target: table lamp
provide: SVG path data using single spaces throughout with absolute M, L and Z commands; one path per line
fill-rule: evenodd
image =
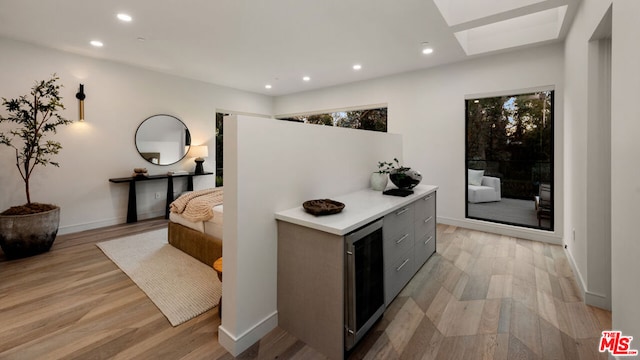
M 196 168 L 195 169 L 195 174 L 203 174 L 204 172 L 203 166 L 204 158 L 208 156 L 208 146 L 204 145 L 198 146 L 191 146 L 189 153 L 190 157 L 195 157 Z

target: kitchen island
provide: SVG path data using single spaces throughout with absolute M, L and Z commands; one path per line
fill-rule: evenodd
M 384 287 L 384 305 L 388 305 L 435 250 L 436 196 L 437 185 L 418 185 L 412 194 L 406 197 L 384 195 L 379 191 L 367 189 L 331 198 L 345 204 L 345 208 L 338 214 L 318 216 L 307 213 L 301 206 L 276 213 L 278 224 L 278 310 L 279 326 L 332 359 L 343 359 L 345 354 L 345 344 L 357 342 L 351 337 L 362 336 L 349 326 L 354 299 L 349 299 L 349 289 L 356 287 L 349 283 L 353 277 L 348 274 L 350 256 L 345 239 L 351 234 L 378 221 L 382 222 L 382 250 L 384 261 L 381 283 Z

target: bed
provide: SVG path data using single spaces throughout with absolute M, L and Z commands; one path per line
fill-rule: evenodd
M 168 239 L 170 244 L 211 267 L 214 261 L 222 256 L 222 239 L 223 219 L 222 188 L 216 188 L 197 191 L 182 195 L 171 204 L 168 228 Z

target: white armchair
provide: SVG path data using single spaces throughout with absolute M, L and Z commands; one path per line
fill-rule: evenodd
M 468 185 L 468 202 L 473 203 L 501 201 L 501 183 L 500 178 L 483 175 L 483 171 L 472 170 L 470 169 L 468 174 L 469 178 Z M 481 180 L 479 184 L 477 180 L 479 177 L 480 174 Z

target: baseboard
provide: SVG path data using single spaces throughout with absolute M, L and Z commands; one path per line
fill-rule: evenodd
M 565 253 L 573 272 L 578 280 L 577 282 L 584 300 L 585 304 L 597 307 L 603 309 L 611 311 L 611 300 L 607 296 L 593 292 L 587 290 L 587 286 L 583 278 L 582 273 L 578 269 L 575 263 L 572 253 L 565 248 Z
M 583 299 L 585 299 L 586 295 L 586 285 L 584 281 L 583 277 L 581 273 L 578 269 L 577 267 L 574 259 L 572 253 L 565 248 L 565 255 L 566 255 L 573 272 L 576 276 L 579 288 L 580 291 Z
M 533 229 L 514 226 L 472 219 L 459 219 L 437 216 L 437 222 L 440 223 L 450 225 L 481 231 L 499 234 L 502 235 L 543 242 L 558 245 L 562 245 L 562 237 L 555 233 L 543 230 Z
M 585 291 L 585 302 L 586 304 L 610 311 L 611 311 L 611 303 L 609 298 L 604 295 L 587 291 Z
M 126 216 L 121 217 L 84 223 L 80 224 L 60 226 L 58 230 L 58 234 L 61 235 L 73 233 L 105 227 L 120 224 L 126 223 Z M 157 211 L 155 212 L 151 212 L 138 214 L 138 220 L 142 220 L 155 218 L 164 216 L 165 215 L 164 211 Z
M 228 331 L 221 325 L 219 326 L 218 337 L 218 341 L 232 356 L 236 357 L 251 346 L 258 341 L 276 327 L 278 323 L 277 311 L 274 312 L 246 331 L 236 337 Z
M 117 218 L 115 219 L 103 220 L 73 225 L 60 226 L 58 231 L 58 235 L 61 235 L 73 233 L 105 227 L 120 224 L 126 222 L 126 218 Z

